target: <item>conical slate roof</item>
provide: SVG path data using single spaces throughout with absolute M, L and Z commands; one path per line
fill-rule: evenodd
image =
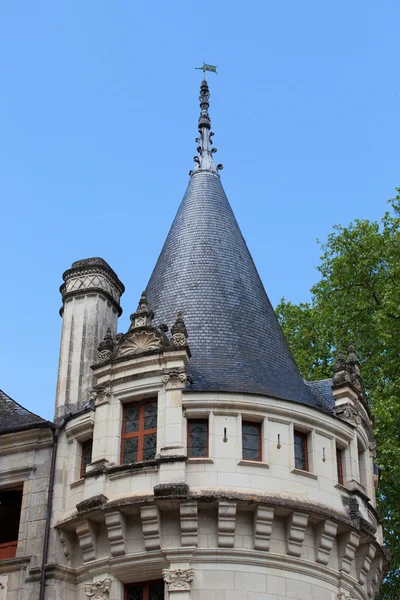
M 192 356 L 189 363 L 190 389 L 260 394 L 294 401 L 322 408 L 321 401 L 304 382 L 292 356 L 222 186 L 218 171 L 222 166 L 215 167 L 212 156 L 208 111 L 208 88 L 202 83 L 204 95 L 200 96 L 202 110 L 199 122 L 200 135 L 196 167 L 145 292 L 157 322 L 171 325 L 181 310 L 187 328 Z

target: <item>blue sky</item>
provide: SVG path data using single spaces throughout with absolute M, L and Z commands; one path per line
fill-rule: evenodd
M 52 419 L 61 328 L 59 287 L 63 272 L 77 259 L 100 255 L 110 263 L 126 286 L 119 331 L 125 331 L 140 294 L 148 280 L 185 189 L 195 150 L 200 74 L 193 69 L 204 61 L 218 65 L 219 76 L 210 75 L 211 115 L 218 161 L 223 163 L 222 181 L 273 305 L 283 296 L 295 302 L 308 301 L 310 286 L 317 281 L 320 251 L 315 238 L 325 240 L 335 223 L 347 224 L 354 218 L 379 219 L 399 183 L 399 103 L 400 99 L 398 33 L 400 5 L 396 0 L 325 0 L 255 0 L 245 3 L 237 0 L 150 2 L 92 0 L 63 2 L 6 0 L 0 3 L 0 52 L 2 93 L 0 97 L 0 196 L 2 200 L 0 325 L 1 339 L 0 387 L 20 403 L 45 417 Z

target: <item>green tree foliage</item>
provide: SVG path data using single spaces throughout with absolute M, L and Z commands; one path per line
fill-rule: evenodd
M 314 380 L 332 377 L 331 368 L 339 348 L 346 350 L 349 343 L 353 342 L 360 360 L 363 379 L 375 421 L 374 431 L 378 447 L 376 463 L 383 468 L 378 494 L 379 510 L 383 520 L 386 543 L 392 553 L 391 568 L 381 589 L 379 600 L 398 600 L 400 596 L 400 187 L 397 197 L 390 201 L 390 209 L 379 222 L 358 219 L 347 227 L 336 226 L 322 247 L 321 263 L 318 268 L 322 279 L 311 289 L 312 299 L 310 303 L 295 305 L 282 299 L 277 308 L 277 314 L 297 363 L 305 379 Z

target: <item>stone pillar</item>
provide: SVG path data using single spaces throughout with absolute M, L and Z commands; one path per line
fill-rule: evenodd
M 63 275 L 64 283 L 60 289 L 62 295 L 63 305 L 60 311 L 63 320 L 59 364 L 55 414 L 55 419 L 59 419 L 69 412 L 77 410 L 89 400 L 89 392 L 93 385 L 93 376 L 91 367 L 97 360 L 97 347 L 104 338 L 107 328 L 111 329 L 112 335 L 115 339 L 118 318 L 122 312 L 120 305 L 120 297 L 124 291 L 124 286 L 109 265 L 102 258 L 90 258 L 75 262 Z

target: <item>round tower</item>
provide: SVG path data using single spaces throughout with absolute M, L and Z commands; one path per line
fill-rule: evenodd
M 62 317 L 62 329 L 56 398 L 55 419 L 61 418 L 67 413 L 75 411 L 88 401 L 88 393 L 94 383 L 91 367 L 97 356 L 97 347 L 106 334 L 107 327 L 111 329 L 112 334 L 115 338 L 118 317 L 122 314 L 120 298 L 125 288 L 113 270 L 102 258 L 95 257 L 76 261 L 63 275 L 64 282 L 60 288 L 63 304 L 60 313 Z
M 89 390 L 91 379 L 85 369 L 92 362 L 95 383 L 90 393 L 91 405 L 68 420 L 60 432 L 56 477 L 58 484 L 52 522 L 59 536 L 51 561 L 52 596 L 64 600 L 91 598 L 105 600 L 374 600 L 385 568 L 382 530 L 375 503 L 374 446 L 371 416 L 354 347 L 350 347 L 347 357 L 339 354 L 332 379 L 305 383 L 293 358 L 228 201 L 213 156 L 208 83 L 201 83 L 198 152 L 185 194 L 156 265 L 126 333 L 114 335 L 119 304 L 92 287 L 74 295 L 80 280 L 92 278 L 87 273 L 66 278 L 64 320 L 69 300 L 84 303 L 71 306 L 62 349 L 62 398 L 66 398 L 68 368 L 86 376 L 85 385 L 74 389 L 73 402 Z M 83 324 L 74 338 L 76 319 L 85 322 L 85 305 L 94 296 L 89 312 L 103 310 L 105 316 L 92 316 L 91 352 L 83 369 L 79 342 Z M 105 335 L 96 356 L 101 326 Z

